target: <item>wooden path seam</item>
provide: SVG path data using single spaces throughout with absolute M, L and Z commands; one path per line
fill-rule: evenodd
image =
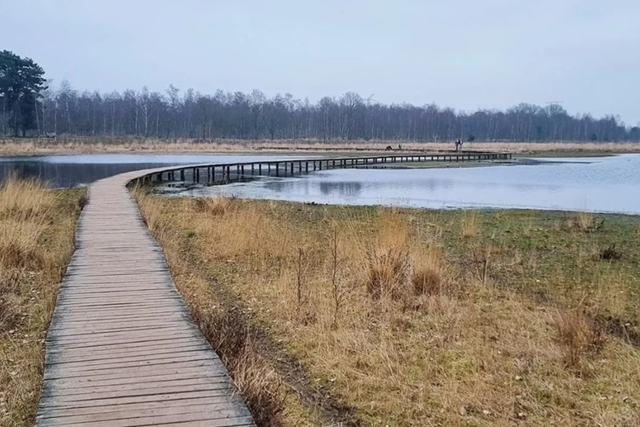
M 129 181 L 150 171 L 136 171 L 104 179 L 91 185 L 89 189 L 89 203 L 81 214 L 76 230 L 76 249 L 61 285 L 56 306 L 46 341 L 45 373 L 36 420 L 36 426 L 98 426 L 121 427 L 147 426 L 214 427 L 255 426 L 251 416 L 233 384 L 224 366 L 193 321 L 172 280 L 162 251 L 142 220 L 136 202 L 125 186 Z

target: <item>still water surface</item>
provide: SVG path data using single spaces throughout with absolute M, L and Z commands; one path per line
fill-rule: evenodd
M 541 164 L 525 164 L 470 168 L 378 170 L 353 169 L 324 171 L 293 179 L 269 179 L 226 186 L 193 189 L 181 195 L 198 196 L 216 194 L 225 194 L 240 197 L 352 205 L 389 205 L 409 207 L 444 208 L 479 207 L 573 210 L 640 214 L 640 153 L 608 157 L 594 158 L 540 159 Z
M 0 157 L 0 180 L 11 173 L 24 177 L 37 177 L 46 181 L 53 187 L 71 187 L 90 183 L 100 179 L 129 171 L 190 164 L 248 162 L 257 160 L 278 159 L 285 159 L 293 157 L 272 156 L 209 154 L 81 154 L 77 155 L 57 155 L 10 157 Z
M 542 163 L 531 165 L 525 164 L 470 168 L 424 169 L 351 169 L 324 171 L 297 178 L 267 178 L 245 183 L 193 189 L 178 194 L 185 196 L 198 196 L 224 194 L 241 197 L 352 205 L 386 205 L 435 208 L 479 207 L 579 210 L 640 214 L 640 153 L 598 158 L 543 159 Z M 0 180 L 12 171 L 26 177 L 39 177 L 50 182 L 52 186 L 66 187 L 86 184 L 102 178 L 127 171 L 182 164 L 223 163 L 287 158 L 282 156 L 233 155 L 215 154 L 207 155 L 153 154 L 108 154 L 104 155 L 65 155 L 22 157 L 0 157 Z

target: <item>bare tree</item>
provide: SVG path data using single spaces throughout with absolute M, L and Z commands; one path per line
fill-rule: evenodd
M 205 138 L 272 139 L 311 138 L 327 141 L 337 139 L 350 140 L 361 139 L 398 140 L 433 142 L 460 139 L 482 141 L 640 141 L 638 131 L 627 128 L 619 117 L 611 115 L 596 119 L 588 114 L 572 116 L 559 105 L 551 104 L 544 107 L 528 104 L 520 104 L 505 111 L 485 110 L 464 112 L 429 104 L 420 107 L 409 104 L 395 104 L 389 105 L 373 102 L 353 92 L 347 92 L 338 99 L 323 97 L 316 103 L 298 99 L 289 94 L 268 97 L 260 91 L 227 93 L 218 90 L 213 97 L 187 90 L 181 98 L 180 90 L 171 85 L 165 93 L 151 92 L 145 87 L 138 94 L 134 91 L 116 92 L 104 95 L 84 93 L 79 95 L 68 82 L 63 82 L 57 91 L 45 91 L 37 102 L 39 130 L 82 135 L 142 136 L 162 138 Z M 2 99 L 2 134 L 7 132 L 7 112 L 10 108 Z

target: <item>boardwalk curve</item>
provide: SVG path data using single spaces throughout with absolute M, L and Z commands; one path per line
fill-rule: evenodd
M 134 199 L 125 186 L 131 180 L 150 171 L 139 171 L 119 175 L 96 182 L 89 188 L 90 200 L 78 223 L 76 238 L 77 247 L 62 284 L 46 343 L 46 359 L 44 379 L 36 421 L 36 426 L 98 426 L 125 427 L 158 425 L 187 427 L 204 426 L 254 426 L 251 416 L 228 377 L 226 369 L 190 317 L 169 273 L 163 253 L 143 222 Z
M 509 153 L 409 154 L 348 158 L 323 158 L 180 166 L 130 172 L 101 180 L 90 186 L 88 206 L 84 209 L 77 227 L 75 252 L 63 280 L 46 342 L 45 374 L 36 421 L 36 426 L 99 426 L 122 427 L 147 426 L 215 427 L 254 426 L 252 418 L 229 378 L 226 369 L 192 320 L 172 280 L 162 251 L 142 220 L 136 202 L 125 186 L 132 181 L 144 183 L 180 180 L 208 184 L 225 183 L 260 175 L 292 176 L 317 170 L 370 166 L 392 162 L 502 160 L 512 158 Z

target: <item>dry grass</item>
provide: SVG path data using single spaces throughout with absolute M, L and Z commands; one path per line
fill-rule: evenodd
M 572 228 L 581 232 L 586 233 L 595 231 L 602 228 L 604 224 L 602 219 L 597 219 L 592 213 L 586 212 L 578 212 L 575 217 L 567 219 L 567 227 L 571 229 Z
M 35 181 L 22 181 L 12 178 L 0 184 L 0 385 L 0 426 L 22 426 L 31 425 L 34 419 L 43 371 L 44 338 L 55 303 L 58 286 L 74 248 L 74 235 L 75 223 L 80 211 L 78 201 L 84 194 L 83 190 L 52 191 Z
M 554 323 L 557 329 L 558 335 L 558 339 L 563 348 L 565 362 L 568 367 L 577 369 L 584 374 L 584 367 L 582 363 L 587 356 L 599 354 L 605 345 L 604 332 L 600 325 L 597 324 L 594 319 L 586 314 L 584 306 L 580 305 L 576 308 L 571 310 L 558 310 L 554 316 Z
M 437 249 L 433 247 L 428 247 L 414 259 L 413 266 L 412 282 L 415 295 L 427 295 L 431 296 L 436 295 L 445 295 L 452 296 L 452 291 L 451 286 L 447 286 L 445 282 L 447 275 L 446 268 Z
M 465 210 L 463 219 L 462 224 L 462 236 L 465 238 L 469 238 L 476 237 L 479 231 L 478 216 L 477 211 L 469 210 Z
M 215 216 L 224 215 L 229 209 L 231 204 L 231 200 L 227 197 L 215 197 L 209 198 L 197 199 L 196 203 L 196 207 L 198 211 L 210 215 Z
M 399 247 L 373 248 L 367 252 L 366 261 L 367 274 L 366 281 L 366 290 L 375 301 L 384 298 L 390 298 L 393 300 L 399 300 L 406 295 L 408 289 L 411 282 L 411 268 L 409 252 L 405 248 Z
M 516 424 L 537 426 L 610 425 L 632 426 L 637 423 L 640 353 L 617 333 L 605 339 L 595 317 L 605 315 L 626 319 L 635 312 L 626 269 L 634 266 L 626 262 L 636 251 L 614 264 L 592 259 L 575 267 L 590 272 L 583 278 L 570 268 L 577 260 L 578 240 L 590 244 L 600 231 L 588 233 L 573 229 L 554 230 L 555 213 L 543 213 L 543 219 L 527 219 L 526 236 L 516 233 L 524 228 L 522 214 L 476 214 L 476 237 L 462 238 L 465 219 L 456 212 L 440 212 L 316 206 L 260 201 L 233 200 L 202 202 L 190 199 L 170 200 L 147 196 L 139 198 L 144 215 L 165 250 L 178 287 L 190 306 L 215 311 L 233 320 L 232 312 L 241 313 L 250 332 L 252 349 L 267 366 L 273 382 L 294 391 L 284 398 L 285 408 L 276 422 L 286 425 L 354 425 L 424 426 L 449 425 L 510 426 Z M 484 275 L 469 268 L 468 260 L 476 248 L 490 262 Z M 209 203 L 225 205 L 224 210 L 197 208 Z M 606 238 L 620 238 L 610 231 Z M 638 227 L 632 220 L 625 227 Z
M 258 426 L 271 426 L 276 427 L 282 425 L 282 413 L 284 409 L 284 395 L 281 382 L 276 373 L 254 348 L 246 318 L 239 310 L 213 310 L 205 312 L 196 306 L 192 313 L 195 321 L 221 358 L 234 380 L 253 416 L 254 420 Z
M 318 140 L 278 140 L 274 141 L 230 140 L 199 141 L 187 139 L 161 140 L 154 139 L 138 140 L 127 138 L 97 138 L 61 136 L 55 141 L 47 139 L 0 139 L 0 154 L 29 154 L 74 153 L 169 152 L 216 152 L 287 151 L 335 151 L 339 152 L 360 151 L 384 151 L 388 144 L 395 148 L 400 143 L 405 151 L 453 151 L 453 142 L 365 141 L 332 141 L 328 143 Z M 467 142 L 464 149 L 483 151 L 501 151 L 524 154 L 541 153 L 621 153 L 640 152 L 640 143 L 594 143 L 572 142 L 535 143 L 496 142 Z

